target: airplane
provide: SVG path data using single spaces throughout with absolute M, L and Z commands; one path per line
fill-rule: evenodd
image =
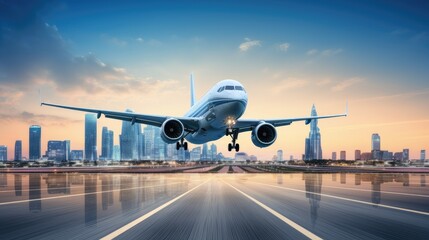
M 277 138 L 276 127 L 289 125 L 297 121 L 304 121 L 307 126 L 312 120 L 328 118 L 343 117 L 348 115 L 348 108 L 346 103 L 346 112 L 342 114 L 319 116 L 311 116 L 294 118 L 274 119 L 239 119 L 245 112 L 248 100 L 247 92 L 241 83 L 235 80 L 229 79 L 223 80 L 214 85 L 198 102 L 196 101 L 193 75 L 190 76 L 191 90 L 191 109 L 182 117 L 141 114 L 128 111 L 124 112 L 68 106 L 49 103 L 40 101 L 42 105 L 97 114 L 97 119 L 103 115 L 108 118 L 125 121 L 130 121 L 133 125 L 137 123 L 155 126 L 161 128 L 160 134 L 163 141 L 168 144 L 172 144 L 176 143 L 176 149 L 184 148 L 184 151 L 188 149 L 187 141 L 194 144 L 201 144 L 219 139 L 225 136 L 231 136 L 231 143 L 228 144 L 228 152 L 233 149 L 237 152 L 241 149 L 237 141 L 239 133 L 251 131 L 251 139 L 254 145 L 262 148 L 267 147 L 273 144 Z

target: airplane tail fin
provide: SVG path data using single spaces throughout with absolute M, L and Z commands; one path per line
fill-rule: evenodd
M 192 72 L 190 76 L 191 92 L 191 108 L 195 103 L 196 102 L 195 97 L 194 82 L 193 74 Z

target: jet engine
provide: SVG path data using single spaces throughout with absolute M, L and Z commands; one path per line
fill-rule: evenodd
M 275 127 L 271 124 L 265 122 L 261 122 L 260 124 L 256 126 L 257 127 L 253 129 L 251 138 L 254 145 L 258 147 L 267 147 L 271 145 L 275 142 L 277 135 L 277 133 Z
M 163 141 L 169 144 L 177 142 L 183 137 L 184 133 L 184 127 L 181 121 L 177 119 L 171 118 L 166 120 L 162 123 L 160 134 Z

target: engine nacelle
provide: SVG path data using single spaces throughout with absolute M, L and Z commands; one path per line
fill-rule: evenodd
M 277 133 L 275 127 L 271 124 L 263 122 L 262 122 L 253 129 L 251 138 L 254 145 L 258 147 L 267 147 L 273 144 L 275 141 L 277 137 Z
M 182 123 L 177 119 L 171 118 L 169 119 L 168 119 L 162 124 L 160 134 L 163 141 L 170 144 L 173 143 L 177 142 L 183 137 L 184 133 L 184 127 Z

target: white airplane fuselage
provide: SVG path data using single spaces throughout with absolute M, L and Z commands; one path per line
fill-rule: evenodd
M 247 105 L 248 97 L 246 92 L 244 89 L 242 84 L 235 80 L 228 79 L 219 82 L 213 87 L 195 104 L 191 108 L 185 115 L 185 117 L 190 117 L 199 118 L 199 124 L 200 128 L 197 132 L 191 133 L 186 136 L 186 140 L 194 144 L 200 144 L 219 139 L 224 136 L 228 125 L 231 124 L 241 117 L 245 111 Z

